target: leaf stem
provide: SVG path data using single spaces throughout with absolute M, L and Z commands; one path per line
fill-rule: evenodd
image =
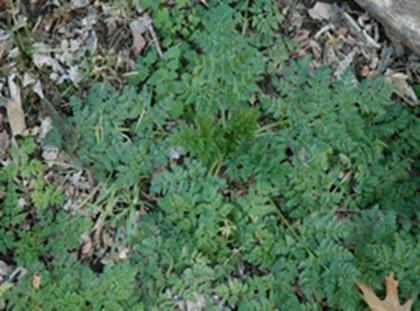
M 256 133 L 256 135 L 258 135 L 266 131 L 282 124 L 284 122 L 280 121 L 279 121 L 272 123 L 259 128 Z
M 244 34 L 245 36 L 246 32 L 248 25 L 248 14 L 249 0 L 246 0 L 245 8 L 245 12 L 244 21 L 242 26 L 242 30 L 241 32 L 243 36 Z
M 283 222 L 298 242 L 300 240 L 300 236 L 292 226 L 285 216 L 283 214 L 280 209 L 274 201 L 270 198 L 269 200 L 273 205 L 277 207 L 278 213 L 279 219 L 280 217 L 281 222 Z M 305 246 L 302 246 L 311 258 L 316 259 L 317 257 L 310 249 Z M 330 270 L 328 268 L 323 265 L 322 265 L 326 270 Z

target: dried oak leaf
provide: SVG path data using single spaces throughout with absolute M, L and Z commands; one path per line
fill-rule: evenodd
M 409 299 L 402 307 L 399 303 L 398 290 L 397 292 L 398 282 L 394 279 L 394 275 L 392 272 L 389 277 L 385 275 L 386 289 L 386 297 L 383 301 L 377 297 L 372 288 L 362 283 L 357 282 L 357 285 L 362 292 L 365 300 L 368 305 L 372 311 L 410 311 L 413 301 Z

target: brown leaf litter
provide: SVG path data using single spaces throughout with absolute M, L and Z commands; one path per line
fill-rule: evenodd
M 420 55 L 411 54 L 407 51 L 401 54 L 399 50 L 401 47 L 395 46 L 393 41 L 384 35 L 386 32 L 380 24 L 360 8 L 352 1 L 338 1 L 334 2 L 312 1 L 312 5 L 305 6 L 302 2 L 296 3 L 290 0 L 282 0 L 283 13 L 286 17 L 283 26 L 284 31 L 299 43 L 299 49 L 290 54 L 297 58 L 310 53 L 313 58 L 312 66 L 316 68 L 322 65 L 326 65 L 333 69 L 334 76 L 339 78 L 345 70 L 351 69 L 357 80 L 374 78 L 378 76 L 384 76 L 387 80 L 395 83 L 397 87 L 395 94 L 405 103 L 412 106 L 420 104 L 412 85 L 420 85 Z
M 38 154 L 47 165 L 42 177 L 47 183 L 55 185 L 65 198 L 63 209 L 69 212 L 82 214 L 97 221 L 94 228 L 82 239 L 80 253 L 81 259 L 90 261 L 93 257 L 105 264 L 109 262 L 126 261 L 129 250 L 121 241 L 116 238 L 112 228 L 108 228 L 98 221 L 104 219 L 102 214 L 87 207 L 96 200 L 101 191 L 90 172 L 72 164 L 72 160 L 61 150 L 47 144 L 45 139 L 52 126 L 57 126 L 57 110 L 67 107 L 66 99 L 70 93 L 83 94 L 92 81 L 113 79 L 112 83 L 118 88 L 127 83 L 125 73 L 134 71 L 135 59 L 146 47 L 149 41 L 161 57 L 162 51 L 150 17 L 136 4 L 133 10 L 126 10 L 120 6 L 106 2 L 89 0 L 51 1 L 47 3 L 41 0 L 21 1 L 13 1 L 13 9 L 8 7 L 9 14 L 0 13 L 0 58 L 2 62 L 0 69 L 0 160 L 9 161 L 6 151 L 15 135 L 32 135 L 40 147 Z M 25 46 L 18 46 L 12 36 L 18 36 L 27 44 L 28 50 L 24 50 Z M 62 94 L 56 101 L 56 94 Z M 20 204 L 28 204 L 25 199 Z

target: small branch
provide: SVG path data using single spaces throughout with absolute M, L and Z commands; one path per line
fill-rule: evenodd
M 151 23 L 150 24 L 149 28 L 148 26 L 148 31 L 149 31 L 152 37 L 153 42 L 155 45 L 156 50 L 158 54 L 159 58 L 162 58 L 163 54 L 162 49 L 160 45 L 159 40 L 153 27 Z M 150 18 L 146 13 L 146 19 L 147 17 L 150 21 Z

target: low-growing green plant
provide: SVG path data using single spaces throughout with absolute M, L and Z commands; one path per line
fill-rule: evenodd
M 25 310 L 39 308 L 46 310 L 89 310 L 93 307 L 108 310 L 117 310 L 136 309 L 136 300 L 133 295 L 136 270 L 134 266 L 122 265 L 106 267 L 104 273 L 98 276 L 88 266 L 77 261 L 75 252 L 82 234 L 90 228 L 90 219 L 76 215 L 69 215 L 62 209 L 63 197 L 55 188 L 44 181 L 42 174 L 45 168 L 42 163 L 34 158 L 35 144 L 32 139 L 28 138 L 18 142 L 19 146 L 10 150 L 11 161 L 0 170 L 0 191 L 5 198 L 2 202 L 0 213 L 0 253 L 4 259 L 13 260 L 14 264 L 25 267 L 29 272 L 20 280 L 18 287 L 8 287 L 0 297 L 7 302 L 7 308 L 14 310 Z M 40 278 L 40 288 L 35 288 L 32 281 L 35 274 Z M 27 193 L 21 193 L 24 188 Z
M 31 271 L 37 271 L 37 276 L 41 282 L 38 288 L 34 288 L 32 281 L 33 275 L 25 275 L 16 289 L 7 291 L 5 296 L 9 301 L 8 307 L 13 310 L 25 310 L 38 308 L 44 310 L 126 310 L 141 310 L 135 295 L 135 275 L 137 272 L 134 266 L 125 265 L 109 266 L 98 276 L 86 265 L 81 264 L 73 258 L 68 258 L 64 260 L 54 260 L 47 269 L 41 264 L 32 267 Z
M 46 182 L 42 176 L 44 167 L 40 161 L 33 159 L 36 146 L 32 139 L 27 138 L 19 142 L 19 147 L 13 147 L 10 152 L 11 162 L 4 166 L 0 172 L 0 192 L 5 192 L 1 210 L 0 227 L 1 238 L 0 243 L 0 253 L 4 255 L 11 254 L 14 262 L 19 265 L 30 266 L 43 258 L 51 257 L 56 258 L 64 258 L 68 255 L 67 251 L 77 246 L 81 233 L 88 227 L 86 221 L 77 217 L 71 217 L 57 207 L 62 206 L 64 202 L 62 195 L 51 185 Z M 61 235 L 64 231 L 67 235 Z
M 203 299 L 207 310 L 364 310 L 364 305 L 355 283 L 361 281 L 381 290 L 384 275 L 394 272 L 400 283 L 401 298 L 417 297 L 419 291 L 418 238 L 417 234 L 419 166 L 418 108 L 410 108 L 392 100 L 392 86 L 381 80 L 356 82 L 349 71 L 337 82 L 324 66 L 312 72 L 309 58 L 287 61 L 287 50 L 292 44 L 276 33 L 282 19 L 275 1 L 207 1 L 210 8 L 187 1 L 177 1 L 174 8 L 165 5 L 166 1 L 141 1 L 141 5 L 150 13 L 157 31 L 164 39 L 164 55 L 159 59 L 151 47 L 138 62 L 138 76 L 132 77 L 131 87 L 118 91 L 106 84 L 94 85 L 85 99 L 71 99 L 72 115 L 68 120 L 78 131 L 78 143 L 71 150 L 105 187 L 114 189 L 117 198 L 107 223 L 123 235 L 129 248 L 129 265 L 107 267 L 102 275 L 97 276 L 85 266 L 65 256 L 58 256 L 50 268 L 37 268 L 48 282 L 43 290 L 37 291 L 24 282 L 7 291 L 11 307 L 22 308 L 23 302 L 35 308 L 53 309 L 68 303 L 74 309 L 176 310 L 178 304 Z M 45 184 L 40 195 L 31 196 L 41 212 L 57 201 Z M 7 200 L 16 202 L 19 196 L 12 178 L 2 184 Z M 14 223 L 22 221 L 20 209 L 5 209 Z M 56 247 L 70 247 L 58 241 L 51 241 Z M 55 247 L 40 252 L 55 254 Z M 14 249 L 13 236 L 6 246 Z M 60 281 L 60 275 L 72 275 Z

